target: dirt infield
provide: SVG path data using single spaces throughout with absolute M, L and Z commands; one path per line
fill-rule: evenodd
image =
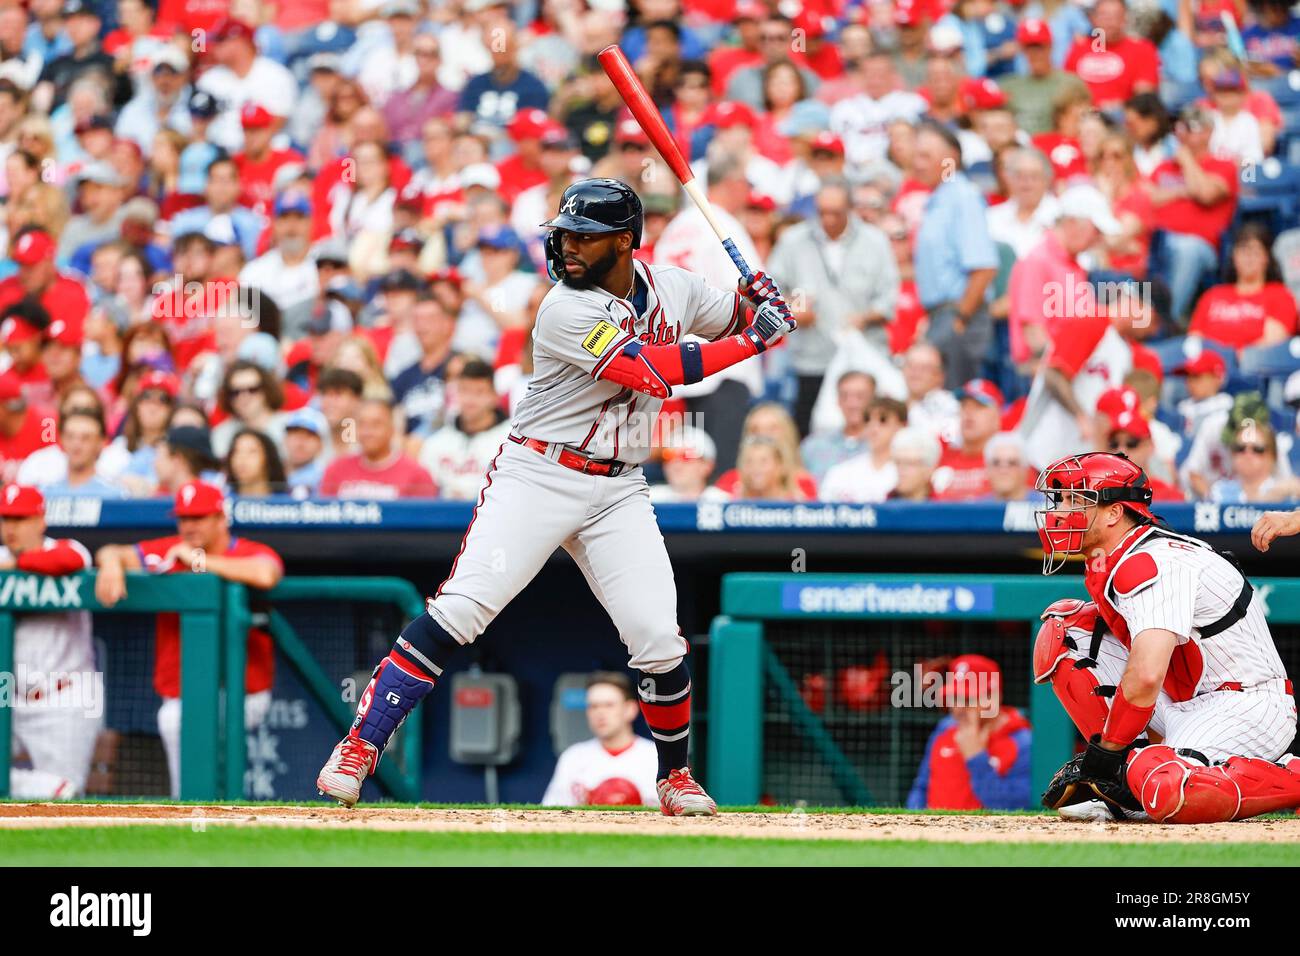
M 339 807 L 124 804 L 41 804 L 0 804 L 0 829 L 90 826 L 171 825 L 198 828 L 206 826 L 344 828 L 438 832 L 594 833 L 652 835 L 700 835 L 758 838 L 931 841 L 964 843 L 1065 841 L 1115 843 L 1185 842 L 1200 843 L 1300 843 L 1300 818 L 1266 818 L 1233 823 L 1185 827 L 1135 823 L 1073 823 L 1049 816 L 934 815 L 870 813 L 736 812 L 713 818 L 669 819 L 654 811 L 387 808 L 375 806 L 346 810 Z

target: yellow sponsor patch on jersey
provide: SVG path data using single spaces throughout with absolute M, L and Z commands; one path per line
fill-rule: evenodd
M 620 331 L 618 327 L 607 321 L 601 320 L 582 341 L 582 348 L 599 359 L 607 349 L 620 335 Z

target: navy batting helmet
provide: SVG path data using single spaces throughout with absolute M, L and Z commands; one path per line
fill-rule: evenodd
M 541 226 L 550 230 L 545 243 L 547 266 L 552 278 L 558 280 L 563 274 L 562 254 L 559 243 L 559 232 L 567 231 L 585 234 L 597 234 L 630 231 L 632 235 L 632 248 L 639 248 L 644 216 L 641 200 L 633 189 L 619 180 L 603 178 L 582 180 L 568 187 L 561 198 L 559 213 Z

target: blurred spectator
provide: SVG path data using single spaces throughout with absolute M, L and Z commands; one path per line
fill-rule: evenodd
M 56 441 L 56 423 L 52 413 L 44 409 L 29 406 L 22 390 L 21 379 L 10 369 L 0 374 L 0 477 L 6 482 L 13 481 L 23 461 L 33 452 Z
M 154 464 L 158 493 L 165 495 L 174 494 L 186 484 L 201 480 L 208 483 L 222 483 L 225 479 L 218 471 L 219 463 L 212 451 L 208 430 L 195 424 L 178 424 L 179 409 L 169 426 L 165 439 L 157 448 Z
M 44 489 L 53 484 L 68 479 L 68 458 L 60 441 L 32 451 L 19 466 L 15 480 L 20 484 L 33 486 Z M 104 415 L 104 405 L 96 392 L 85 385 L 78 385 L 63 395 L 57 407 L 58 417 L 61 421 L 76 411 L 102 419 Z M 110 483 L 118 484 L 131 459 L 124 447 L 113 445 L 103 449 L 95 460 L 95 470 L 98 476 Z M 48 424 L 53 431 L 55 422 L 52 416 Z
M 58 318 L 50 322 L 44 333 L 41 355 L 42 363 L 46 373 L 48 394 L 43 394 L 40 400 L 58 403 L 72 388 L 86 385 L 81 375 L 80 362 L 84 341 L 83 322 L 70 319 Z
M 330 458 L 355 452 L 356 436 L 355 432 L 356 420 L 364 390 L 364 384 L 360 376 L 351 371 L 335 367 L 323 369 L 317 381 L 320 408 L 330 427 L 330 436 L 326 443 L 326 450 Z
M 1124 454 L 1146 471 L 1155 504 L 1185 501 L 1182 491 L 1156 476 L 1150 470 L 1151 461 L 1155 449 L 1149 424 L 1139 411 L 1124 411 L 1110 418 L 1106 447 L 1110 452 Z
M 180 388 L 180 382 L 170 373 L 151 371 L 142 376 L 138 383 L 136 392 L 129 404 L 120 434 L 112 441 L 106 453 L 114 452 L 128 455 L 128 462 L 120 474 L 120 483 L 133 497 L 144 497 L 154 494 L 157 481 L 155 465 L 159 446 L 165 441 L 169 422 Z
M 1199 107 L 1189 106 L 1180 113 L 1174 131 L 1178 144 L 1172 159 L 1164 161 L 1151 173 L 1149 194 L 1159 222 L 1164 230 L 1165 258 L 1164 273 L 1172 298 L 1172 314 L 1175 321 L 1181 323 L 1187 320 L 1198 285 L 1217 266 L 1219 241 L 1230 225 L 1236 209 L 1239 185 L 1237 168 L 1233 161 L 1217 158 L 1208 150 L 1213 128 L 1212 118 Z
M 282 334 L 291 339 L 300 338 L 306 331 L 320 289 L 317 265 L 310 255 L 311 209 L 309 198 L 304 193 L 285 191 L 274 199 L 274 247 L 245 266 L 238 275 L 241 286 L 259 290 L 271 297 L 280 308 L 282 315 Z
M 1199 499 L 1209 499 L 1212 485 L 1222 479 L 1234 479 L 1238 477 L 1235 470 L 1237 456 L 1234 449 L 1242 432 L 1269 421 L 1268 407 L 1258 392 L 1243 392 L 1234 397 L 1230 408 L 1223 412 L 1206 415 L 1196 433 L 1186 457 L 1180 467 L 1180 483 Z M 1286 448 L 1282 447 L 1277 435 L 1271 436 L 1275 452 L 1272 476 L 1278 483 L 1292 477 L 1289 456 L 1291 436 L 1280 436 L 1287 439 Z M 1256 444 L 1256 436 L 1247 434 L 1248 444 Z M 1252 461 L 1257 467 L 1260 462 Z
M 917 88 L 925 82 L 927 55 L 927 37 L 931 15 L 918 4 L 896 4 L 893 13 L 893 24 L 896 29 L 896 47 L 892 53 L 892 61 L 904 87 L 909 90 Z
M 1295 300 L 1282 280 L 1281 272 L 1271 250 L 1272 238 L 1264 226 L 1248 221 L 1240 227 L 1232 244 L 1231 257 L 1225 271 L 1225 282 L 1209 289 L 1198 300 L 1188 331 L 1234 349 L 1272 345 L 1285 341 L 1297 333 L 1297 309 Z
M 928 501 L 934 496 L 931 480 L 941 456 L 941 444 L 932 434 L 914 427 L 905 427 L 895 434 L 890 445 L 890 456 L 897 474 L 897 481 L 893 490 L 888 495 L 889 500 Z
M 230 153 L 237 153 L 243 145 L 240 114 L 246 104 L 253 103 L 261 106 L 273 116 L 283 118 L 292 115 L 298 96 L 298 86 L 292 74 L 282 65 L 258 53 L 253 27 L 237 19 L 223 18 L 209 32 L 215 65 L 202 74 L 197 83 L 198 89 L 210 94 L 220 105 L 221 110 L 207 135 L 210 141 Z
M 172 233 L 178 245 L 184 236 L 201 233 L 207 240 L 209 254 L 213 251 L 214 244 L 212 228 L 215 219 L 218 227 L 225 226 L 233 235 L 245 257 L 250 260 L 256 258 L 257 244 L 263 230 L 262 219 L 250 209 L 240 204 L 240 198 L 243 187 L 239 167 L 234 159 L 222 157 L 214 160 L 207 168 L 203 204 L 178 212 L 172 219 Z M 206 273 L 192 275 L 186 271 L 186 279 L 202 281 L 208 277 Z
M 1215 73 L 1210 85 L 1211 114 L 1213 125 L 1210 148 L 1214 155 L 1242 163 L 1262 162 L 1264 156 L 1264 146 L 1259 121 L 1244 108 L 1247 85 L 1245 75 L 1238 69 L 1222 69 Z
M 1138 398 L 1137 409 L 1149 428 L 1153 445 L 1153 451 L 1144 467 L 1148 475 L 1169 483 L 1177 483 L 1177 468 L 1175 462 L 1184 444 L 1182 437 L 1157 417 L 1162 391 L 1162 379 L 1147 368 L 1135 367 L 1125 375 L 1123 388 L 1136 394 Z M 1098 399 L 1099 411 L 1103 399 Z
M 494 372 L 490 365 L 480 360 L 470 359 L 464 363 L 454 379 L 457 415 L 423 441 L 418 460 L 432 478 L 444 498 L 463 500 L 476 499 L 494 458 L 509 434 L 510 423 L 500 409 L 500 400 L 494 386 Z
M 438 299 L 426 294 L 417 301 L 412 316 L 412 330 L 420 348 L 420 360 L 399 373 L 391 382 L 395 401 L 403 409 L 408 433 L 427 436 L 443 424 L 447 404 L 446 383 L 449 363 L 453 355 L 451 344 L 456 327 L 456 317 L 448 312 Z
M 294 149 L 276 147 L 274 142 L 283 125 L 283 118 L 275 116 L 258 103 L 248 102 L 239 113 L 244 136 L 244 149 L 233 157 L 239 171 L 242 189 L 239 199 L 240 205 L 251 210 L 257 215 L 264 218 L 270 215 L 275 199 L 275 185 L 285 167 L 301 167 L 305 158 Z
M 0 281 L 0 309 L 4 309 L 24 298 L 39 302 L 49 317 L 61 319 L 71 327 L 81 327 L 88 312 L 90 303 L 82 280 L 58 268 L 55 262 L 56 242 L 49 232 L 36 227 L 22 229 L 13 237 L 11 255 L 18 267 L 17 274 Z
M 909 89 L 900 89 L 898 75 L 888 52 L 878 51 L 865 56 L 849 73 L 858 88 L 856 94 L 842 99 L 834 105 L 829 118 L 829 128 L 843 140 L 847 161 L 855 167 L 869 167 L 885 157 L 888 144 L 887 129 L 891 123 L 900 120 L 914 124 L 927 110 L 926 100 Z
M 106 434 L 102 415 L 79 409 L 61 415 L 59 422 L 59 444 L 66 456 L 66 475 L 63 479 L 45 484 L 42 490 L 50 497 L 89 497 L 109 499 L 119 499 L 127 496 L 122 487 L 99 476 L 96 472 L 96 464 L 105 445 Z
M 791 471 L 798 486 L 801 499 L 814 500 L 817 496 L 815 478 L 804 469 L 799 450 L 799 434 L 793 419 L 783 406 L 774 402 L 761 402 L 751 407 L 744 418 L 741 430 L 742 441 L 752 437 L 769 438 L 780 446 L 780 459 Z M 718 488 L 729 494 L 737 491 L 740 481 L 738 467 L 724 471 L 715 482 Z
M 1127 273 L 1139 279 L 1147 276 L 1151 234 L 1156 225 L 1155 213 L 1134 161 L 1132 144 L 1123 134 L 1110 133 L 1101 141 L 1097 157 L 1092 166 L 1094 183 L 1108 202 L 1120 225 L 1120 231 L 1112 236 L 1103 236 L 1104 249 L 1094 249 L 1100 264 L 1112 270 Z
M 742 442 L 737 463 L 737 478 L 732 497 L 741 500 L 797 501 L 808 499 L 801 490 L 796 479 L 797 473 L 794 463 L 789 460 L 782 445 L 774 439 L 759 435 L 746 437 Z
M 985 295 L 997 271 L 998 258 L 986 227 L 984 199 L 961 170 L 961 148 L 955 136 L 940 124 L 925 120 L 919 128 L 912 168 L 912 178 L 931 191 L 915 241 L 916 279 L 919 300 L 929 316 L 926 337 L 944 356 L 946 383 L 950 388 L 976 377 L 993 336 L 992 321 L 985 304 Z
M 1211 415 L 1226 415 L 1233 405 L 1233 398 L 1222 390 L 1227 376 L 1224 358 L 1212 349 L 1203 349 L 1198 355 L 1179 366 L 1174 373 L 1186 377 L 1187 397 L 1178 403 L 1177 409 L 1182 421 L 1182 437 L 1189 441 L 1198 433 L 1203 422 Z
M 457 94 L 443 86 L 437 76 L 442 62 L 439 43 L 436 37 L 426 34 L 416 34 L 409 42 L 415 68 L 414 82 L 398 85 L 387 99 L 383 100 L 382 111 L 394 142 L 407 142 L 418 139 L 428 119 L 450 117 L 457 104 Z
M 1035 362 L 1057 338 L 1063 323 L 1096 315 L 1096 302 L 1085 270 L 1078 260 L 1104 236 L 1118 234 L 1123 227 L 1111 212 L 1104 196 L 1092 186 L 1077 185 L 1067 189 L 1056 204 L 1055 224 L 1044 232 L 1042 240 L 1012 266 L 1009 285 L 1009 309 L 1010 357 L 1017 366 L 1032 374 Z
M 143 150 L 150 150 L 160 132 L 169 128 L 184 134 L 191 128 L 188 102 L 190 90 L 187 81 L 190 65 L 186 55 L 176 47 L 169 44 L 160 44 L 151 54 L 148 78 L 143 77 L 138 81 L 134 95 L 123 107 L 114 126 L 115 135 L 136 143 Z
M 985 443 L 984 452 L 990 495 L 994 500 L 1007 502 L 1028 500 L 1033 497 L 1036 474 L 1029 466 L 1022 439 L 1017 433 L 1003 431 L 994 435 Z
M 1077 74 L 1087 86 L 1097 107 L 1103 110 L 1118 108 L 1135 93 L 1155 92 L 1159 85 L 1159 57 L 1155 48 L 1148 40 L 1128 33 L 1126 0 L 1097 0 L 1090 12 L 1093 34 L 1076 38 L 1065 60 L 1064 68 Z
M 370 339 L 358 334 L 344 339 L 340 342 L 334 360 L 335 367 L 356 373 L 362 380 L 364 397 L 387 401 L 391 401 L 392 393 L 379 359 L 376 348 Z
M 946 446 L 931 481 L 935 500 L 955 501 L 985 498 L 990 490 L 985 454 L 985 445 L 1000 429 L 1002 410 L 1005 400 L 998 387 L 986 379 L 976 379 L 967 383 L 957 394 L 960 406 L 960 444 Z
M 832 356 L 845 346 L 840 340 L 858 334 L 883 355 L 889 354 L 887 324 L 892 320 L 899 280 L 889 240 L 878 227 L 864 223 L 851 214 L 851 191 L 846 181 L 824 183 L 816 197 L 816 221 L 796 224 L 781 235 L 767 267 L 782 289 L 799 289 L 791 298 L 792 311 L 802 334 L 792 337 L 787 348 L 799 384 L 794 417 L 801 432 L 807 432 L 814 403 Z
M 503 19 L 493 23 L 491 49 L 492 69 L 469 79 L 461 91 L 457 107 L 458 113 L 470 122 L 483 124 L 488 127 L 504 128 L 520 109 L 546 109 L 549 104 L 549 93 L 541 80 L 518 65 L 518 42 L 517 31 L 509 20 Z
M 1052 104 L 1064 90 L 1087 89 L 1076 74 L 1056 69 L 1052 57 L 1053 36 L 1050 26 L 1045 20 L 1028 17 L 1020 21 L 1016 31 L 1016 40 L 1020 47 L 1027 69 L 1024 73 L 999 78 L 998 83 L 1007 97 L 1014 112 L 1018 127 L 1032 136 L 1052 131 Z
M 1029 809 L 1033 804 L 1030 775 L 1032 736 L 1028 721 L 1017 709 L 1001 704 L 1001 669 L 995 661 L 978 654 L 964 654 L 952 660 L 945 678 L 944 702 L 949 712 L 932 734 L 906 803 L 910 809 L 988 810 Z
M 593 739 L 573 744 L 561 753 L 540 803 L 545 806 L 616 805 L 655 805 L 657 801 L 655 782 L 657 759 L 653 742 L 635 734 L 633 728 L 639 713 L 637 697 L 627 676 L 616 672 L 595 672 L 588 678 L 586 693 L 586 715 Z
M 285 421 L 284 440 L 285 451 L 284 464 L 288 473 L 285 480 L 288 491 L 296 497 L 308 497 L 316 495 L 328 458 L 326 443 L 329 433 L 329 425 L 323 414 L 315 409 L 306 406 L 291 413 Z
M 24 298 L 7 305 L 0 314 L 0 341 L 9 360 L 7 372 L 15 376 L 25 394 L 30 400 L 45 404 L 49 403 L 51 392 L 47 374 L 41 359 L 43 340 L 50 321 L 49 314 L 44 307 L 31 298 Z
M 1010 186 L 1009 200 L 987 210 L 988 234 L 993 241 L 1010 246 L 1018 259 L 1022 259 L 1041 242 L 1042 238 L 1055 222 L 1059 211 L 1056 199 L 1049 191 L 1052 184 L 1053 171 L 1050 161 L 1036 149 L 1012 149 L 1002 160 Z
M 254 621 L 262 618 L 268 608 L 260 593 L 272 589 L 283 576 L 283 562 L 273 550 L 242 535 L 232 536 L 220 489 L 192 480 L 178 488 L 173 505 L 179 534 L 129 545 L 107 544 L 96 553 L 97 575 L 94 594 L 105 607 L 111 608 L 128 595 L 127 571 L 157 574 L 205 572 L 255 589 L 249 599 Z M 158 727 L 167 757 L 173 798 L 179 797 L 180 783 L 181 702 L 180 697 L 180 615 L 168 612 L 157 615 L 154 656 L 154 688 L 163 700 L 158 712 Z M 254 729 L 262 722 L 270 708 L 274 669 L 274 654 L 271 636 L 257 624 L 248 633 L 244 705 L 245 728 Z
M 1300 495 L 1300 482 L 1294 477 L 1281 477 L 1277 476 L 1278 450 L 1276 435 L 1271 426 L 1265 423 L 1251 421 L 1243 423 L 1236 431 L 1230 444 L 1232 477 L 1216 480 L 1210 489 L 1209 499 L 1222 503 L 1273 502 L 1290 501 Z
M 958 433 L 959 404 L 954 394 L 944 388 L 945 365 L 943 356 L 935 346 L 921 341 L 908 349 L 903 358 L 902 373 L 907 392 L 907 420 L 911 428 L 920 430 L 945 441 L 956 440 Z
M 437 497 L 438 490 L 428 472 L 414 460 L 397 450 L 393 408 L 388 403 L 373 399 L 366 399 L 359 404 L 355 425 L 357 453 L 334 459 L 326 468 L 319 489 L 321 496 L 381 500 L 409 497 Z
M 20 799 L 67 799 L 83 794 L 103 716 L 86 705 L 86 694 L 102 689 L 102 674 L 98 672 L 89 611 L 79 609 L 23 615 L 14 622 L 13 649 L 16 680 L 11 691 L 13 751 L 26 753 L 31 768 L 14 767 L 9 773 L 10 796 Z M 36 488 L 9 484 L 0 489 L 0 570 L 43 575 L 71 575 L 91 568 L 91 556 L 82 544 L 72 539 L 53 539 L 47 535 L 44 498 Z M 92 680 L 92 686 L 77 685 Z
M 377 43 L 363 64 L 358 78 L 371 100 L 380 105 L 398 91 L 409 88 L 419 74 L 419 65 L 414 54 L 414 41 L 423 7 L 415 0 L 388 0 L 379 6 L 376 12 L 383 21 L 386 42 Z
M 860 453 L 863 449 L 869 409 L 876 396 L 876 384 L 874 378 L 866 372 L 851 370 L 840 375 L 836 384 L 837 404 L 843 420 L 843 427 L 833 431 L 815 431 L 801 442 L 800 451 L 805 466 L 813 477 L 820 483 L 832 467 Z
M 243 429 L 252 429 L 267 435 L 279 446 L 282 441 L 285 416 L 283 411 L 284 399 L 282 384 L 269 372 L 253 362 L 240 360 L 234 363 L 225 371 L 217 401 L 217 409 L 226 417 L 212 429 L 211 439 L 213 451 L 218 458 L 224 458 L 229 450 L 231 441 L 235 433 Z
M 649 493 L 653 503 L 687 503 L 698 501 L 726 499 L 727 495 L 708 483 L 716 463 L 716 445 L 705 430 L 691 426 L 684 426 L 674 432 L 662 448 L 662 465 L 665 483 L 650 485 Z
M 1251 61 L 1268 63 L 1278 71 L 1289 71 L 1300 65 L 1300 19 L 1296 16 L 1287 0 L 1256 0 L 1250 4 L 1253 22 L 1248 22 L 1241 30 L 1246 53 Z
M 502 332 L 524 327 L 528 320 L 525 311 L 537 278 L 520 270 L 522 248 L 518 235 L 509 226 L 482 231 L 477 240 L 478 259 L 482 278 L 466 279 L 462 286 L 465 296 L 465 304 L 456 323 L 453 344 L 456 351 L 474 354 L 489 361 L 494 357 Z
M 115 71 L 113 57 L 104 51 L 100 39 L 102 21 L 96 8 L 85 0 L 66 0 L 63 6 L 63 28 L 71 48 L 44 65 L 32 95 L 34 104 L 42 111 L 48 112 L 64 104 L 74 83 L 84 77 L 93 76 L 106 86 L 112 84 L 119 104 L 129 97 L 129 80 Z
M 727 80 L 724 97 L 727 101 L 744 103 L 756 111 L 762 109 L 764 101 L 764 81 L 766 70 L 775 64 L 788 61 L 796 40 L 793 25 L 790 20 L 779 14 L 773 14 L 764 19 L 759 30 L 758 51 L 761 57 L 761 62 L 735 70 Z M 799 67 L 800 73 L 805 91 L 811 96 L 816 93 L 821 81 L 817 75 L 805 67 Z
M 227 488 L 232 495 L 244 497 L 264 497 L 274 494 L 282 494 L 288 491 L 284 466 L 274 442 L 264 433 L 245 427 L 238 431 L 231 440 L 223 465 Z
M 1133 143 L 1133 159 L 1139 173 L 1144 177 L 1148 177 L 1164 162 L 1172 157 L 1169 136 L 1173 129 L 1173 119 L 1161 99 L 1155 93 L 1138 93 L 1126 102 L 1124 112 L 1126 133 Z
M 907 407 L 901 402 L 893 398 L 878 397 L 871 401 L 865 416 L 864 438 L 866 447 L 862 452 L 831 467 L 820 484 L 820 498 L 825 501 L 839 502 L 872 503 L 886 500 L 897 485 L 898 473 L 892 457 L 892 443 L 895 435 L 907 425 Z

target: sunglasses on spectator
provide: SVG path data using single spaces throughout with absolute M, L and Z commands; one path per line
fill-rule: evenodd
M 999 459 L 995 458 L 990 460 L 989 467 L 1006 468 L 1017 468 L 1024 467 L 1023 461 L 1019 459 Z
M 1268 446 L 1260 444 L 1235 443 L 1232 447 L 1233 454 L 1242 454 L 1249 452 L 1259 455 L 1266 455 L 1270 450 Z
M 141 392 L 139 396 L 140 400 L 149 400 L 167 403 L 172 402 L 172 397 L 167 391 L 160 389 L 149 389 Z
M 237 387 L 233 386 L 229 389 L 229 393 L 232 397 L 247 394 L 256 394 L 262 392 L 261 384 L 253 386 Z
M 1124 440 L 1111 439 L 1109 444 L 1110 450 L 1115 451 L 1123 449 L 1126 450 L 1135 450 L 1142 444 L 1140 439 L 1130 437 Z

